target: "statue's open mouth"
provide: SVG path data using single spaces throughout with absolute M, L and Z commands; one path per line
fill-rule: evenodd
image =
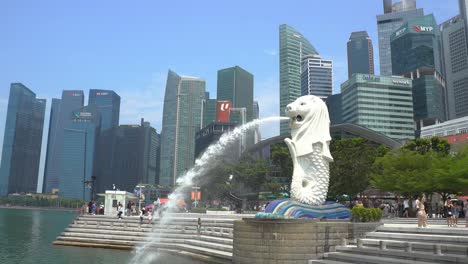
M 292 117 L 292 121 L 294 121 L 301 122 L 303 119 L 304 118 L 300 115 L 296 115 L 298 116 Z

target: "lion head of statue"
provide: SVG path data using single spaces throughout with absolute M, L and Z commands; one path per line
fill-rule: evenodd
M 322 143 L 322 148 L 324 157 L 330 160 L 333 160 L 329 150 L 329 143 L 331 139 L 330 134 L 330 123 L 328 110 L 324 101 L 319 97 L 311 95 L 307 95 L 298 98 L 286 107 L 286 113 L 290 119 L 290 124 L 292 140 L 296 148 L 296 152 L 297 156 L 307 155 L 313 151 L 312 145 L 318 142 Z

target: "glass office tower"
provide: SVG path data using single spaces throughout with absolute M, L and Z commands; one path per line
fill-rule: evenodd
M 80 90 L 63 90 L 61 100 L 57 99 L 53 99 L 53 102 L 51 110 L 51 121 L 48 139 L 48 144 L 46 158 L 46 164 L 44 174 L 43 192 L 47 193 L 51 193 L 53 189 L 59 190 L 59 178 L 61 166 L 61 161 L 63 148 L 64 134 L 64 128 L 69 126 L 73 121 L 71 117 L 74 111 L 83 107 L 84 103 L 84 93 Z
M 11 83 L 10 90 L 6 120 L 0 172 L 0 196 L 5 196 L 10 193 L 34 193 L 37 191 L 38 173 L 40 158 L 45 111 L 46 103 L 46 99 L 37 99 L 36 94 L 21 83 Z
M 119 123 L 120 103 L 121 99 L 118 94 L 111 90 L 103 90 L 91 89 L 89 92 L 89 99 L 88 106 L 95 106 L 101 117 L 101 131 L 103 131 L 114 127 L 118 127 Z
M 440 32 L 434 17 L 432 14 L 414 19 L 408 21 L 391 36 L 392 60 L 393 74 L 402 75 L 413 80 L 413 95 L 414 117 L 416 128 L 416 136 L 418 137 L 421 127 L 438 123 L 445 120 L 445 81 L 441 73 L 442 72 L 440 52 Z
M 447 96 L 446 100 L 447 116 L 448 119 L 453 119 L 468 116 L 468 46 L 464 20 L 462 16 L 457 16 L 445 22 L 440 25 L 442 44 L 442 50 L 443 72 L 446 80 Z
M 301 95 L 314 95 L 319 97 L 325 100 L 328 96 L 332 95 L 333 87 L 333 64 L 332 60 L 327 60 L 318 55 L 307 55 L 302 58 L 301 90 Z
M 384 7 L 387 6 L 387 9 L 385 13 L 377 16 L 378 35 L 380 67 L 380 75 L 388 76 L 392 76 L 392 59 L 390 41 L 390 36 L 408 20 L 413 18 L 425 16 L 423 9 L 416 9 L 416 5 L 415 1 L 403 1 L 393 4 L 391 12 L 388 12 L 388 3 L 384 0 Z
M 306 38 L 300 33 L 289 25 L 283 24 L 279 26 L 279 45 L 280 49 L 279 53 L 280 75 L 280 108 L 279 110 L 280 116 L 286 116 L 285 111 L 287 105 L 301 96 L 301 67 L 302 57 L 306 55 L 318 55 L 318 53 Z M 288 121 L 282 121 L 280 124 L 280 134 L 284 135 L 290 133 L 289 125 Z
M 199 78 L 180 76 L 173 71 L 169 71 L 167 81 L 164 101 L 163 118 L 161 136 L 161 150 L 159 184 L 166 186 L 174 186 L 177 178 L 190 169 L 194 165 L 195 142 L 195 133 L 202 128 L 202 107 L 205 96 L 205 81 Z
M 374 63 L 373 48 L 372 41 L 366 31 L 360 31 L 356 32 L 352 32 L 349 39 L 347 43 L 347 50 L 348 72 L 348 78 L 351 78 L 354 73 L 374 74 Z
M 360 125 L 381 133 L 391 138 L 401 140 L 414 138 L 413 107 L 411 79 L 400 77 L 391 77 L 361 74 L 355 74 L 352 78 L 341 85 L 342 115 L 342 121 Z
M 91 188 L 86 188 L 86 182 L 92 182 L 92 178 L 94 170 L 96 149 L 96 143 L 100 130 L 100 115 L 95 107 L 86 106 L 82 108 L 74 110 L 68 117 L 69 122 L 63 129 L 63 142 L 60 160 L 59 181 L 59 197 L 73 198 L 87 200 L 91 199 Z

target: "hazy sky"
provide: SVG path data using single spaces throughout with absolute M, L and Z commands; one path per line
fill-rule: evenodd
M 84 89 L 87 102 L 89 89 L 112 89 L 122 97 L 120 124 L 138 123 L 142 116 L 161 132 L 162 108 L 167 71 L 171 69 L 182 75 L 197 76 L 206 79 L 206 86 L 213 99 L 216 95 L 216 82 L 217 70 L 238 65 L 254 74 L 255 99 L 259 101 L 260 117 L 279 116 L 279 25 L 285 23 L 299 30 L 314 46 L 323 57 L 334 61 L 334 90 L 339 93 L 339 85 L 347 79 L 346 43 L 352 31 L 367 30 L 373 40 L 376 71 L 379 72 L 376 15 L 383 13 L 382 0 L 326 0 L 276 1 L 270 0 L 206 1 L 148 0 L 135 1 L 103 0 L 97 1 L 1 0 L 0 5 L 0 142 L 2 145 L 10 82 L 21 82 L 35 92 L 39 98 L 47 98 L 46 120 L 43 145 L 45 149 L 51 98 L 60 98 L 62 89 Z M 458 0 L 417 0 L 418 6 L 424 8 L 425 14 L 434 13 L 439 24 L 458 13 Z M 279 124 L 272 124 L 262 128 L 262 137 L 270 137 L 279 133 Z M 43 151 L 40 173 L 41 178 L 45 151 Z

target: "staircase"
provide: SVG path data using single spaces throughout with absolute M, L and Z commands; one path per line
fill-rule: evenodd
M 176 214 L 167 225 L 159 225 L 159 219 L 155 218 L 152 224 L 148 224 L 146 218 L 141 225 L 138 217 L 126 217 L 119 221 L 116 217 L 83 215 L 77 217 L 53 243 L 55 245 L 90 247 L 131 250 L 150 241 L 150 247 L 175 253 L 182 254 L 214 263 L 231 263 L 232 259 L 233 227 L 233 221 L 242 217 L 238 215 L 213 216 L 197 214 Z M 202 230 L 200 235 L 197 234 L 197 220 L 199 216 L 202 220 Z
M 356 240 L 353 244 L 347 245 L 343 239 L 343 245 L 336 248 L 336 252 L 325 253 L 323 259 L 317 260 L 310 260 L 308 264 L 317 263 L 327 264 L 361 263 L 391 264 L 398 263 L 426 264 L 437 263 L 468 263 L 468 228 L 464 227 L 466 222 L 459 222 L 459 227 L 453 228 L 448 228 L 445 224 L 445 220 L 433 220 L 429 222 L 429 228 L 417 228 L 417 224 L 415 219 L 407 219 L 388 222 L 375 231 L 368 233 L 364 238 Z

